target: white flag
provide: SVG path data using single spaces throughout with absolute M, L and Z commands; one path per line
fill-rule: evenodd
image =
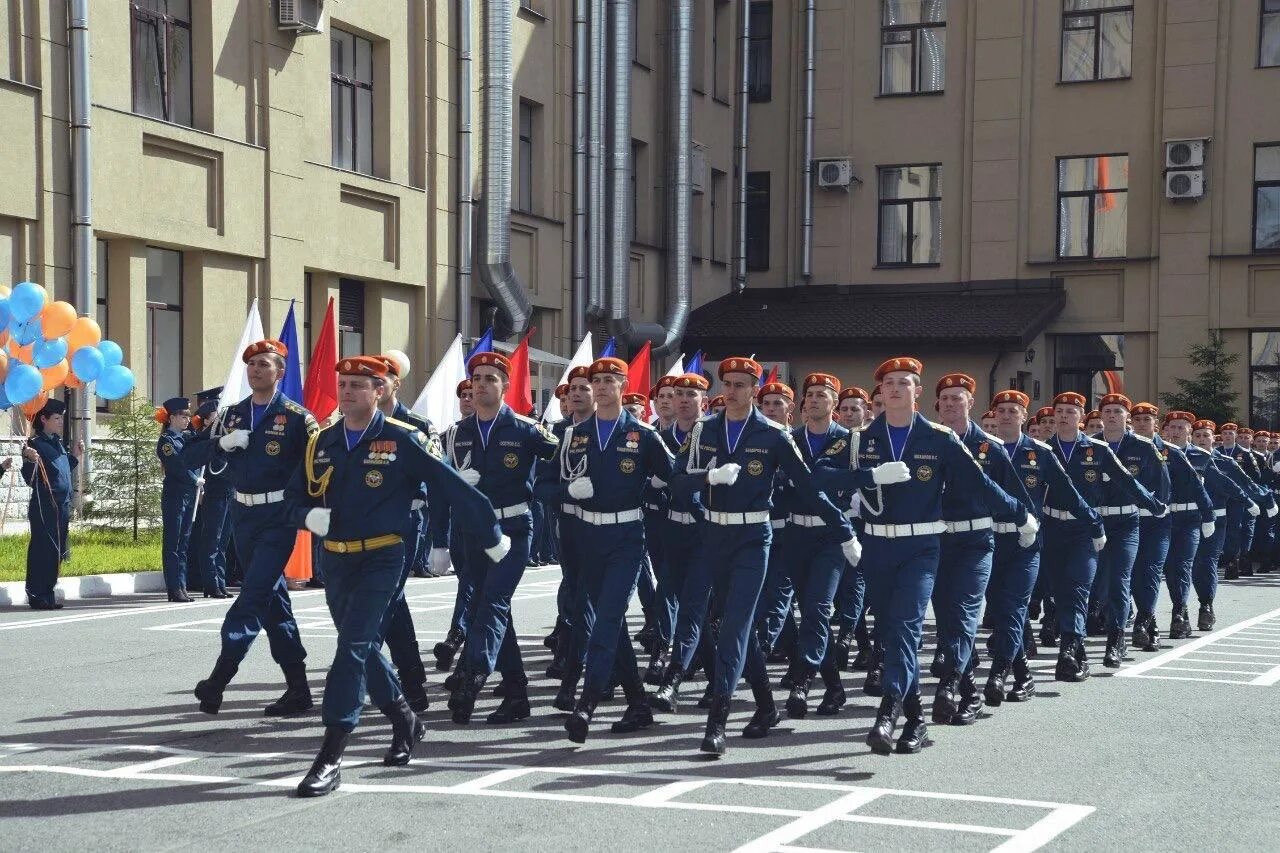
M 243 352 L 252 344 L 265 339 L 256 297 L 250 307 L 238 346 L 232 355 L 231 364 L 218 401 L 219 411 L 241 401 L 251 393 L 247 380 L 247 368 L 242 358 Z
M 456 391 L 457 385 L 467 377 L 462 337 L 459 333 L 455 338 L 436 367 L 411 409 L 415 413 L 425 416 L 441 431 L 461 419 L 461 411 Z
M 577 366 L 590 366 L 594 358 L 593 351 L 592 334 L 588 332 L 574 354 L 569 364 L 565 369 L 556 387 L 568 382 L 569 373 Z M 543 415 L 543 421 L 549 424 L 557 423 L 562 420 L 558 401 L 553 394 L 545 407 Z
M 671 368 L 665 375 L 668 376 L 680 376 L 684 374 L 684 355 L 682 352 Z M 649 401 L 649 409 L 650 419 L 657 418 L 656 399 Z

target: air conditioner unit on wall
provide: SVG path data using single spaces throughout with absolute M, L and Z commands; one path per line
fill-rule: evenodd
M 855 181 L 860 182 L 854 172 L 852 160 L 848 158 L 835 158 L 831 159 L 815 160 L 818 187 L 826 189 L 847 189 Z
M 317 34 L 323 32 L 323 0 L 278 0 L 278 29 L 283 30 L 293 31 L 299 34 Z
M 1202 170 L 1176 170 L 1167 172 L 1165 176 L 1165 196 L 1170 199 L 1194 199 L 1201 198 L 1204 194 L 1204 175 Z
M 1165 140 L 1165 168 L 1170 169 L 1190 169 L 1203 167 L 1206 139 L 1196 138 L 1198 139 L 1170 140 Z

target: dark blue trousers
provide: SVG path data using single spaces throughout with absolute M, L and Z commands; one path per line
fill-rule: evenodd
M 663 512 L 646 509 L 644 513 L 645 541 L 656 582 L 652 604 L 654 611 L 654 620 L 659 636 L 659 645 L 665 648 L 671 644 L 678 603 L 679 586 L 672 579 L 673 570 L 668 561 L 666 550 L 668 537 L 666 531 L 671 522 Z
M 193 545 L 204 591 L 209 592 L 224 591 L 226 587 L 226 555 L 230 534 L 229 511 L 230 498 L 222 495 L 212 495 L 206 492 L 203 496 L 198 515 L 199 522 Z
M 679 593 L 672 656 L 672 661 L 678 661 L 683 669 L 688 670 L 692 665 L 709 612 L 712 583 L 711 567 L 704 553 L 708 524 L 698 524 L 682 535 L 680 543 L 673 543 L 669 549 L 673 560 L 678 560 L 682 565 L 682 581 Z
M 1202 543 L 1200 520 L 1195 512 L 1176 514 L 1171 530 L 1170 543 L 1163 569 L 1164 580 L 1168 588 L 1171 604 L 1176 611 L 1186 605 L 1191 586 L 1193 570 L 1199 548 Z M 1156 587 L 1150 598 L 1150 610 L 1154 612 L 1159 592 L 1159 578 L 1156 578 Z M 1216 519 L 1214 536 L 1220 540 L 1223 534 L 1222 525 L 1216 523 L 1223 519 Z M 1215 555 L 1213 564 L 1215 576 L 1217 559 Z
M 1196 549 L 1191 578 L 1200 603 L 1213 602 L 1218 584 L 1218 564 L 1223 552 L 1224 543 L 1229 535 L 1230 524 L 1218 524 L 1213 536 L 1202 540 Z M 1177 591 L 1182 595 L 1181 601 L 1185 604 L 1187 591 L 1183 588 Z M 1170 590 L 1171 597 L 1175 595 L 1175 590 L 1171 585 Z M 1227 519 L 1231 518 L 1229 509 Z
M 1131 585 L 1133 600 L 1138 612 L 1144 614 L 1154 613 L 1166 562 L 1170 551 L 1172 533 L 1175 523 L 1183 528 L 1194 528 L 1198 535 L 1199 517 L 1198 511 L 1184 511 L 1176 514 L 1170 513 L 1163 518 L 1141 517 L 1139 523 L 1139 544 L 1134 566 Z
M 25 588 L 29 602 L 53 603 L 60 565 L 66 552 L 68 525 L 71 507 L 69 501 L 60 505 L 41 500 L 33 494 L 28 513 L 31 529 L 31 537 L 28 544 Z
M 286 520 L 283 503 L 250 507 L 235 504 L 232 508 L 232 521 L 238 558 L 244 575 L 240 592 L 227 611 L 221 628 L 222 654 L 227 660 L 237 663 L 243 659 L 260 631 L 266 631 L 273 659 L 282 666 L 302 662 L 306 656 L 294 617 L 283 571 L 296 542 L 296 531 Z
M 869 535 L 864 538 L 861 564 L 865 567 L 869 602 L 876 615 L 876 638 L 882 644 L 884 656 L 883 696 L 900 699 L 919 691 L 919 669 L 917 651 L 924 621 L 936 578 L 940 555 L 939 535 L 932 535 L 891 538 Z
M 1017 533 L 997 534 L 987 599 L 993 630 L 990 650 L 997 663 L 1006 664 L 1017 658 L 1023 650 L 1023 636 L 1031 596 L 1037 582 L 1041 557 L 1039 547 L 1025 549 L 1020 546 Z
M 186 589 L 188 555 L 195 504 L 196 490 L 194 486 L 177 486 L 166 483 L 162 486 L 161 499 L 162 527 L 162 567 L 167 590 L 171 593 Z
M 1040 576 L 1046 580 L 1054 599 L 1060 634 L 1071 642 L 1085 635 L 1089 595 L 1097 569 L 1097 555 L 1092 542 L 1092 532 L 1087 524 L 1074 520 L 1064 521 L 1046 517 L 1044 521 Z
M 510 552 L 498 563 L 494 563 L 479 545 L 468 540 L 466 561 L 473 580 L 474 591 L 471 609 L 471 623 L 467 629 L 466 656 L 467 667 L 474 674 L 487 676 L 497 669 L 505 680 L 523 681 L 526 677 L 511 614 L 511 600 L 527 566 L 529 556 L 531 520 L 527 517 L 503 521 L 503 531 L 511 540 Z
M 580 585 L 594 617 L 591 621 L 586 648 L 584 680 L 586 690 L 599 696 L 606 690 L 616 670 L 622 683 L 639 683 L 635 652 L 627 630 L 626 613 L 639 576 L 644 558 L 645 532 L 643 522 L 597 526 L 583 524 L 581 553 L 591 555 L 590 565 L 583 567 Z
M 402 536 L 404 543 L 404 564 L 402 573 L 387 611 L 382 630 L 388 652 L 403 680 L 425 679 L 425 670 L 423 666 L 414 623 L 404 593 L 405 584 L 419 553 L 423 523 L 422 512 L 411 512 Z
M 957 674 L 964 674 L 971 660 L 982 607 L 991 575 L 994 550 L 994 534 L 989 530 L 949 533 L 941 535 L 939 563 L 932 595 L 932 600 L 937 626 L 939 649 L 943 651 L 947 665 Z
M 1104 606 L 1105 624 L 1109 630 L 1123 630 L 1128 616 L 1132 578 L 1139 545 L 1139 519 L 1136 512 L 1126 515 L 1105 517 L 1103 521 L 1107 543 L 1098 558 L 1097 577 L 1093 588 L 1099 589 L 1099 603 Z
M 750 525 L 706 525 L 702 560 L 708 566 L 718 610 L 721 616 L 717 639 L 715 672 L 711 682 L 714 695 L 731 696 L 743 674 L 749 643 L 753 641 L 757 607 L 763 587 L 773 532 L 768 522 Z
M 830 529 L 823 527 L 807 528 L 788 528 L 786 536 L 787 558 L 796 594 L 799 598 L 801 618 L 798 628 L 797 649 L 794 659 L 805 666 L 812 674 L 817 672 L 826 653 L 830 637 L 835 594 L 846 569 L 846 563 L 840 543 L 833 539 Z
M 458 628 L 465 638 L 470 624 L 471 603 L 475 592 L 474 578 L 468 562 L 470 554 L 464 545 L 460 534 L 455 534 L 450 537 L 449 552 L 457 583 L 454 608 L 451 620 L 451 628 Z

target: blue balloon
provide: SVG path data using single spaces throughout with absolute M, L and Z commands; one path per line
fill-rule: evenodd
M 18 344 L 24 346 L 33 344 L 42 338 L 41 333 L 42 329 L 39 317 L 20 322 L 15 318 L 11 321 L 10 328 L 11 335 Z
M 10 322 L 11 316 L 8 297 L 0 297 L 0 329 L 7 328 Z
M 55 365 L 66 357 L 68 349 L 68 345 L 64 337 L 52 340 L 45 340 L 37 343 L 33 351 L 34 355 L 33 360 L 35 365 L 39 368 L 47 368 Z
M 123 352 L 119 345 L 110 340 L 104 340 L 96 347 L 102 356 L 104 366 L 108 367 L 121 365 L 123 358 Z
M 0 412 L 6 411 L 12 406 L 5 392 L 2 384 L 0 384 Z
M 4 391 L 9 401 L 15 405 L 21 405 L 31 400 L 42 390 L 43 379 L 39 370 L 32 365 L 17 362 L 11 364 L 4 385 Z
M 76 376 L 83 382 L 92 382 L 98 379 L 105 366 L 102 355 L 96 347 L 86 346 L 75 351 L 71 358 L 71 367 Z
M 98 396 L 108 400 L 115 400 L 126 396 L 134 387 L 134 377 L 131 371 L 122 365 L 117 364 L 105 367 L 96 382 L 96 392 Z
M 13 317 L 20 321 L 27 321 L 37 316 L 44 307 L 47 298 L 43 288 L 33 282 L 25 281 L 14 286 L 9 297 L 9 310 Z

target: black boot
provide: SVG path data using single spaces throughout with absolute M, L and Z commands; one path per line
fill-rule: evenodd
M 572 742 L 580 744 L 586 741 L 589 729 L 589 725 L 598 703 L 598 696 L 589 689 L 584 689 L 572 713 L 565 721 L 565 728 L 569 738 Z
M 1150 640 L 1148 646 L 1144 647 L 1142 651 L 1157 651 L 1161 649 L 1162 645 L 1160 641 L 1160 633 L 1155 615 L 1151 614 L 1148 618 L 1147 625 L 1147 630 Z
M 500 704 L 486 719 L 486 724 L 507 724 L 527 719 L 531 713 L 527 689 L 528 682 L 527 677 L 521 676 L 510 680 L 504 679 L 507 688 Z
M 893 736 L 900 710 L 898 700 L 892 696 L 885 696 L 881 700 L 876 717 L 871 728 L 866 737 L 866 743 L 875 754 L 882 755 L 890 755 L 894 747 Z
M 1254 560 L 1253 555 L 1249 554 L 1241 555 L 1239 562 L 1239 572 L 1241 577 L 1250 577 L 1254 576 L 1254 570 L 1253 566 Z
M 850 631 L 842 629 L 834 644 L 834 648 L 835 662 L 838 669 L 848 669 L 849 667 L 851 649 L 853 641 L 853 637 Z
M 652 656 L 644 675 L 644 683 L 653 686 L 661 686 L 666 669 L 669 663 L 668 643 L 661 643 L 659 648 Z
M 349 732 L 339 726 L 327 726 L 320 750 L 308 773 L 297 787 L 296 794 L 300 797 L 317 797 L 326 795 L 339 787 L 341 782 L 341 760 L 350 736 Z
M 726 749 L 726 727 L 730 709 L 730 696 L 713 694 L 703 740 L 700 745 L 700 751 L 718 756 L 724 754 Z
M 549 650 L 553 650 L 557 647 L 564 625 L 563 619 L 557 618 L 552 630 L 543 640 L 543 646 Z
M 953 672 L 942 678 L 937 688 L 933 702 L 932 711 L 932 718 L 935 723 L 944 724 L 949 723 L 958 710 L 958 703 L 956 693 L 960 677 Z
M 808 693 L 815 675 L 811 671 L 805 670 L 797 675 L 785 705 L 788 718 L 793 719 L 803 719 L 807 714 L 808 709 L 807 702 Z
M 576 705 L 576 684 L 562 681 L 561 685 L 552 702 L 553 707 L 558 710 L 571 713 Z
M 1007 680 L 1009 673 L 1009 663 L 1002 661 L 994 661 L 983 691 L 985 701 L 988 706 L 997 707 L 1004 701 Z
M 1124 639 L 1124 628 L 1109 630 L 1103 661 L 1104 667 L 1115 669 L 1120 667 L 1123 659 L 1122 646 Z
M 882 695 L 883 671 L 883 654 L 878 644 L 873 644 L 868 660 L 867 675 L 862 689 L 864 694 L 872 696 L 878 696 Z
M 627 706 L 621 719 L 611 725 L 611 732 L 617 734 L 627 734 L 642 730 L 653 724 L 654 720 L 643 682 L 637 675 L 627 675 L 628 679 L 635 678 L 629 683 L 623 683 L 624 692 L 627 702 Z
M 403 766 L 408 764 L 416 746 L 425 736 L 427 728 L 425 721 L 416 716 L 406 698 L 402 696 L 388 705 L 379 709 L 389 720 L 392 727 L 392 743 L 384 755 L 382 763 L 386 766 Z
M 1104 621 L 1105 608 L 1096 605 L 1089 610 L 1086 622 L 1086 632 L 1087 636 L 1102 636 L 1107 633 L 1105 627 Z
M 1039 645 L 1046 647 L 1057 647 L 1060 637 L 1056 621 L 1046 616 L 1046 620 L 1042 623 L 1039 635 Z
M 452 673 L 446 677 L 443 683 L 444 689 L 451 693 L 457 692 L 462 686 L 466 678 L 465 664 L 464 660 L 459 659 Z
M 983 699 L 979 692 L 975 678 L 975 668 L 970 666 L 961 678 L 959 689 L 959 699 L 957 711 L 950 720 L 951 725 L 970 725 L 978 719 L 983 703 Z
M 678 707 L 679 689 L 685 677 L 685 673 L 678 661 L 672 661 L 669 665 L 656 694 L 650 698 L 649 703 L 653 709 L 668 713 L 675 713 Z
M 1212 631 L 1216 622 L 1212 600 L 1200 602 L 1198 617 L 1198 630 L 1203 631 Z
M 449 630 L 443 641 L 434 645 L 433 654 L 436 660 L 437 671 L 448 671 L 452 665 L 455 658 L 465 639 L 460 629 L 456 625 Z
M 1020 655 L 1013 660 L 1012 669 L 1014 680 L 1012 688 L 1006 693 L 1005 700 L 1011 702 L 1023 702 L 1030 698 L 1035 692 L 1035 681 L 1028 665 L 1027 657 Z
M 1170 626 L 1168 636 L 1172 640 L 1179 640 L 1191 638 L 1191 628 L 1189 619 L 1189 615 L 1185 606 L 1180 606 L 1173 609 L 1171 616 Z
M 1225 565 L 1224 579 L 1229 580 L 1234 580 L 1240 578 L 1240 562 L 1238 557 L 1227 561 Z
M 238 670 L 238 664 L 225 659 L 220 656 L 217 660 L 212 672 L 208 678 L 197 683 L 194 692 L 195 697 L 199 700 L 199 711 L 210 714 L 216 714 L 222 702 L 224 690 Z
M 282 696 L 264 708 L 264 716 L 288 716 L 306 712 L 313 707 L 312 695 L 307 681 L 305 663 L 298 662 L 282 666 L 286 680 L 286 689 Z
M 712 706 L 715 695 L 713 683 L 709 674 L 707 684 L 702 697 L 698 700 L 697 705 L 700 709 L 705 709 L 709 710 Z
M 462 685 L 451 695 L 448 705 L 451 712 L 452 721 L 456 724 L 465 724 L 469 722 L 474 709 L 475 703 L 487 679 L 487 675 L 481 674 L 474 674 L 467 672 L 464 676 Z
M 426 689 L 426 670 L 420 667 L 415 671 L 401 671 L 400 676 L 404 697 L 415 714 L 421 714 L 427 711 L 430 704 Z
M 1150 634 L 1152 619 L 1149 613 L 1139 613 L 1136 618 L 1133 626 L 1132 635 L 1132 643 L 1134 647 L 1144 651 L 1152 651 L 1153 649 L 1148 648 L 1151 644 L 1151 638 Z
M 1083 653 L 1083 640 L 1072 635 L 1063 635 L 1061 639 L 1059 654 L 1055 669 L 1055 679 L 1064 682 L 1081 682 L 1089 677 L 1088 665 Z
M 1023 648 L 1024 652 L 1028 658 L 1033 659 L 1038 656 L 1039 650 L 1037 643 L 1036 635 L 1030 620 L 1028 620 L 1024 623 L 1023 634 Z
M 895 751 L 900 754 L 914 754 L 920 752 L 922 748 L 930 743 L 927 734 L 927 726 L 925 722 L 919 691 L 904 698 L 903 707 L 905 721 L 901 734 L 896 743 Z
M 801 670 L 801 665 L 796 659 L 791 659 L 785 672 L 779 680 L 778 685 L 779 689 L 789 690 L 794 687 L 797 678 L 800 674 Z
M 767 736 L 770 729 L 776 726 L 781 721 L 767 676 L 759 679 L 757 683 L 751 685 L 756 708 L 751 719 L 745 727 L 742 733 L 743 737 L 750 739 L 759 739 Z
M 831 716 L 837 714 L 846 703 L 846 695 L 841 682 L 840 671 L 831 655 L 828 655 L 824 661 L 820 671 L 824 686 L 824 695 L 816 711 L 819 716 Z
M 935 678 L 941 679 L 944 678 L 948 670 L 945 653 L 940 647 L 935 652 L 929 668 L 930 674 Z

